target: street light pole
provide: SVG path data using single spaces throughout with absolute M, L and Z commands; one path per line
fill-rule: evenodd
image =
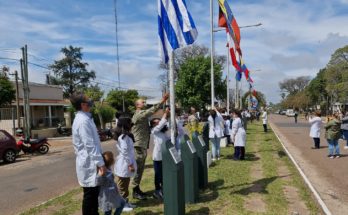
M 214 32 L 213 15 L 213 0 L 210 0 L 210 9 L 211 27 L 211 108 L 215 107 L 214 106 L 215 95 L 214 88 L 215 88 L 214 85 Z
M 230 105 L 230 101 L 229 97 L 230 99 L 229 84 L 230 79 L 229 72 L 230 74 L 229 69 L 229 45 L 227 48 L 227 113 L 229 116 Z

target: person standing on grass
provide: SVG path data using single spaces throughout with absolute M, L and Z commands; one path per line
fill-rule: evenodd
M 102 155 L 102 151 L 100 143 L 100 139 L 90 111 L 94 102 L 85 95 L 81 93 L 73 94 L 70 99 L 72 105 L 77 112 L 72 127 L 72 139 L 74 150 L 76 157 L 76 170 L 78 181 L 81 187 L 83 187 L 82 214 L 85 215 L 98 215 L 98 202 L 99 190 L 100 188 L 97 183 L 97 179 L 98 171 L 100 175 L 105 175 L 107 170 Z
M 98 182 L 101 186 L 99 194 L 99 205 L 100 209 L 104 212 L 105 215 L 110 215 L 112 214 L 112 210 L 115 209 L 114 215 L 120 215 L 122 212 L 126 202 L 121 196 L 118 189 L 117 185 L 115 183 L 114 179 L 114 175 L 112 171 L 112 166 L 113 166 L 115 162 L 114 155 L 111 151 L 107 151 L 103 153 L 103 156 L 104 160 L 107 170 L 105 176 L 99 175 L 98 180 Z
M 341 136 L 341 123 L 339 119 L 339 115 L 338 113 L 334 113 L 333 115 L 333 119 L 330 120 L 325 127 L 326 131 L 326 136 L 329 146 L 329 153 L 328 157 L 333 158 L 339 158 L 340 156 L 340 151 L 338 141 Z
M 209 126 L 209 138 L 212 143 L 212 161 L 216 161 L 216 159 L 220 160 L 220 141 L 224 134 L 223 133 L 223 129 L 224 121 L 221 115 L 218 110 L 215 107 L 209 111 L 210 115 L 208 118 Z
M 320 147 L 320 133 L 322 122 L 321 115 L 320 111 L 317 111 L 316 110 L 314 118 L 313 116 L 309 116 L 309 123 L 311 124 L 310 133 L 310 137 L 312 137 L 314 141 L 314 149 L 319 149 Z
M 342 121 L 341 128 L 342 132 L 344 137 L 346 141 L 346 146 L 345 144 L 344 149 L 348 149 L 348 112 L 346 112 L 344 118 L 343 116 L 341 123 Z
M 265 108 L 261 109 L 263 110 L 262 117 L 264 131 L 265 132 L 269 131 L 268 130 L 267 128 L 268 116 L 267 112 Z
M 164 113 L 162 117 L 162 119 L 156 118 L 152 119 L 150 123 L 152 128 L 153 139 L 154 145 L 152 157 L 153 158 L 154 172 L 154 177 L 155 191 L 153 195 L 154 199 L 163 199 L 163 195 L 162 186 L 163 182 L 162 167 L 162 144 L 166 144 L 164 143 L 171 138 L 166 135 L 166 131 L 168 130 L 167 123 L 167 117 L 170 111 L 168 107 Z
M 232 127 L 231 124 L 230 116 L 229 115 L 225 115 L 224 117 L 223 115 L 224 121 L 224 134 L 227 139 L 227 143 L 228 145 L 231 144 L 231 138 L 230 127 Z
M 242 126 L 241 113 L 240 111 L 234 109 L 233 114 L 232 132 L 231 136 L 232 140 L 234 143 L 234 150 L 235 148 L 234 156 L 233 160 L 244 160 L 245 158 L 245 153 L 246 137 L 246 133 L 244 127 Z
M 117 184 L 121 195 L 126 201 L 123 211 L 127 212 L 132 210 L 136 206 L 128 202 L 129 190 L 129 186 L 131 177 L 134 177 L 137 168 L 137 164 L 135 160 L 134 146 L 133 145 L 134 141 L 134 137 L 131 133 L 131 129 L 132 125 L 131 118 L 126 116 L 121 116 L 118 121 L 118 125 L 115 132 L 115 138 L 117 139 L 116 148 L 118 152 L 118 157 L 117 155 L 116 163 L 114 169 L 115 174 L 117 177 Z
M 134 146 L 137 165 L 138 169 L 132 182 L 133 190 L 133 198 L 142 200 L 146 198 L 146 194 L 140 189 L 140 185 L 145 166 L 145 163 L 147 155 L 147 150 L 149 146 L 150 134 L 149 117 L 155 113 L 156 111 L 160 109 L 161 104 L 164 104 L 167 100 L 170 94 L 165 94 L 162 99 L 160 103 L 146 110 L 142 110 L 145 108 L 145 102 L 143 99 L 139 99 L 135 102 L 136 110 L 132 118 L 132 122 L 134 125 L 132 128 L 132 133 L 134 136 Z
M 188 118 L 188 123 L 191 129 L 190 130 L 192 133 L 192 135 L 197 135 L 198 137 L 198 131 L 199 119 L 197 115 L 196 110 L 194 107 L 191 107 L 190 110 L 191 115 Z

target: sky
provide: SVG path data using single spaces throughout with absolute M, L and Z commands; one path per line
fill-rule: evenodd
M 304 75 L 314 77 L 320 68 L 324 68 L 335 50 L 348 44 L 348 0 L 308 0 L 304 1 L 296 0 L 228 0 L 235 17 L 240 26 L 262 23 L 261 27 L 247 28 L 241 29 L 241 46 L 243 53 L 243 58 L 251 73 L 255 89 L 264 93 L 269 102 L 280 102 L 279 82 L 285 79 Z M 29 78 L 32 82 L 45 83 L 45 75 L 49 73 L 47 66 L 62 57 L 60 49 L 70 45 L 83 48 L 83 60 L 89 64 L 88 68 L 96 71 L 97 81 L 105 91 L 118 87 L 116 56 L 114 2 L 110 0 L 0 0 L 0 66 L 9 65 L 11 70 L 19 70 L 19 62 L 1 58 L 21 59 L 21 48 L 27 43 L 29 56 Z M 160 83 L 158 77 L 163 71 L 158 68 L 160 60 L 158 50 L 157 23 L 157 0 L 117 0 L 117 6 L 121 86 L 125 88 L 136 89 L 143 95 L 154 97 L 161 97 Z M 210 47 L 210 13 L 208 0 L 186 0 L 187 6 L 195 22 L 198 32 L 198 38 L 196 44 Z M 226 36 L 224 32 L 218 32 L 214 34 L 215 53 L 219 55 L 226 55 Z M 217 26 L 218 1 L 214 0 L 214 22 Z M 231 87 L 235 85 L 235 80 L 231 78 L 230 83 Z M 231 76 L 236 75 L 231 65 Z M 245 91 L 247 85 L 244 79 L 243 84 Z M 225 77 L 227 69 L 223 70 Z

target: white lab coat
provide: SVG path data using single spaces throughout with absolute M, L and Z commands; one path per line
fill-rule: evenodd
M 94 122 L 92 118 L 90 113 L 78 111 L 75 118 L 73 123 L 72 130 L 73 145 L 76 156 L 76 171 L 79 184 L 83 187 L 97 187 L 97 167 L 105 166 L 103 161 L 102 152 L 99 136 Z
M 320 138 L 320 131 L 322 123 L 322 119 L 320 117 L 316 116 L 317 117 L 309 118 L 309 122 L 311 125 L 310 132 L 309 136 L 313 138 Z
M 152 157 L 154 161 L 162 161 L 162 151 L 161 149 L 163 143 L 164 145 L 166 141 L 170 139 L 171 138 L 167 136 L 166 133 L 162 132 L 161 131 L 163 127 L 167 125 L 167 120 L 164 118 L 162 118 L 158 125 L 153 128 L 152 130 L 154 146 L 153 151 Z
M 210 116 L 208 117 L 209 127 L 209 138 L 215 138 L 215 136 L 219 138 L 223 137 L 224 135 L 224 122 L 223 118 L 219 112 L 217 110 L 216 112 L 215 123 L 214 125 L 214 120 L 212 116 Z
M 241 119 L 240 118 L 236 118 L 233 120 L 232 127 L 232 132 L 231 136 L 233 143 L 234 141 L 234 146 L 240 146 L 245 147 L 246 143 L 246 134 L 245 130 L 242 125 Z
M 231 131 L 230 128 L 230 120 L 225 120 L 224 123 L 224 134 L 226 135 L 230 135 L 231 134 L 230 131 Z
M 119 153 L 116 159 L 115 165 L 114 168 L 115 175 L 119 176 L 120 177 L 125 177 L 129 178 L 134 176 L 136 171 L 137 167 L 135 159 L 135 155 L 134 151 L 133 140 L 127 135 L 120 135 L 117 142 L 116 147 Z M 133 165 L 135 169 L 134 173 L 129 170 L 129 165 Z
M 266 111 L 264 111 L 262 115 L 262 118 L 263 124 L 267 124 L 268 119 L 268 115 Z

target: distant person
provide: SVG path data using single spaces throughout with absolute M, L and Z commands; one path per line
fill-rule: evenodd
M 264 131 L 265 132 L 269 131 L 268 130 L 267 125 L 268 119 L 268 115 L 266 109 L 265 108 L 263 109 L 262 118 Z
M 208 118 L 209 124 L 209 138 L 212 143 L 212 161 L 215 161 L 220 159 L 220 141 L 224 134 L 223 133 L 223 126 L 224 122 L 222 117 L 218 110 L 215 107 L 209 111 L 210 115 Z
M 342 118 L 341 131 L 342 129 L 343 136 L 346 141 L 346 146 L 344 146 L 344 149 L 348 149 L 348 112 L 346 112 L 344 117 Z
M 322 124 L 321 114 L 320 111 L 316 111 L 314 116 L 309 116 L 309 123 L 311 124 L 310 133 L 310 137 L 312 137 L 314 141 L 314 149 L 319 149 L 320 147 L 320 132 Z
M 188 118 L 188 125 L 189 123 L 190 131 L 193 133 L 190 135 L 198 135 L 198 131 L 199 121 L 198 114 L 197 116 L 196 109 L 193 107 L 191 107 L 190 110 L 191 115 Z
M 231 144 L 231 138 L 230 127 L 232 127 L 231 124 L 230 116 L 228 115 L 223 117 L 224 121 L 224 134 L 227 140 L 227 145 Z
M 209 126 L 209 120 L 208 122 L 209 113 L 205 113 L 202 118 L 203 125 L 202 134 L 203 139 L 205 143 L 208 147 L 209 150 L 209 129 L 210 131 Z
M 338 113 L 334 113 L 333 115 L 333 119 L 330 120 L 325 127 L 326 131 L 326 136 L 329 146 L 329 153 L 328 157 L 333 158 L 339 158 L 340 156 L 340 151 L 338 143 L 338 141 L 341 136 L 341 123 L 339 120 L 339 115 Z
M 129 186 L 131 178 L 136 174 L 137 164 L 135 159 L 135 155 L 133 143 L 134 143 L 134 138 L 131 132 L 132 125 L 131 118 L 126 116 L 121 116 L 119 119 L 118 125 L 116 129 L 115 135 L 117 140 L 116 147 L 118 154 L 114 168 L 115 175 L 117 176 L 117 184 L 121 195 L 126 201 L 124 208 L 124 211 L 131 211 L 136 206 L 129 202 L 128 198 L 129 194 Z
M 120 215 L 122 212 L 126 202 L 121 196 L 118 189 L 117 185 L 115 184 L 113 171 L 112 170 L 112 166 L 113 166 L 115 162 L 114 155 L 111 151 L 107 151 L 103 153 L 104 162 L 106 166 L 107 170 L 105 175 L 103 176 L 98 175 L 98 183 L 100 184 L 99 201 L 99 205 L 100 209 L 104 212 L 104 215 L 110 215 L 112 214 L 112 210 L 115 209 L 114 215 Z
M 246 134 L 245 130 L 242 125 L 241 116 L 241 115 L 240 111 L 234 109 L 233 114 L 232 132 L 231 135 L 232 140 L 234 143 L 234 150 L 235 148 L 234 156 L 233 160 L 244 160 L 245 158 L 245 152 L 246 138 Z
M 298 121 L 297 119 L 298 117 L 298 110 L 295 109 L 294 116 L 295 123 L 299 122 Z
M 90 111 L 93 105 L 93 101 L 83 94 L 78 93 L 71 96 L 70 100 L 72 105 L 77 112 L 72 127 L 72 139 L 74 150 L 76 157 L 76 171 L 79 184 L 83 189 L 82 212 L 83 215 L 98 215 L 98 197 L 100 188 L 97 183 L 97 179 L 98 171 L 101 175 L 105 175 L 107 170 L 103 159 L 99 136 Z
M 150 123 L 152 128 L 153 139 L 154 145 L 152 156 L 154 169 L 154 177 L 155 191 L 153 195 L 154 199 L 163 199 L 163 189 L 162 191 L 163 183 L 162 161 L 162 145 L 166 143 L 170 138 L 166 133 L 168 129 L 167 122 L 167 117 L 170 111 L 168 107 L 164 113 L 161 119 L 157 118 L 152 119 Z
M 155 113 L 156 111 L 160 109 L 160 105 L 165 103 L 169 96 L 169 94 L 165 94 L 159 104 L 155 105 L 147 110 L 143 110 L 145 107 L 145 102 L 143 99 L 139 99 L 135 102 L 136 110 L 132 118 L 132 122 L 134 125 L 132 128 L 132 133 L 134 136 L 134 146 L 137 165 L 137 171 L 134 178 L 132 182 L 133 188 L 133 198 L 142 200 L 146 198 L 146 194 L 140 189 L 140 185 L 145 166 L 145 163 L 147 155 L 147 150 L 149 146 L 150 134 L 151 130 L 150 129 L 149 121 L 149 117 Z

